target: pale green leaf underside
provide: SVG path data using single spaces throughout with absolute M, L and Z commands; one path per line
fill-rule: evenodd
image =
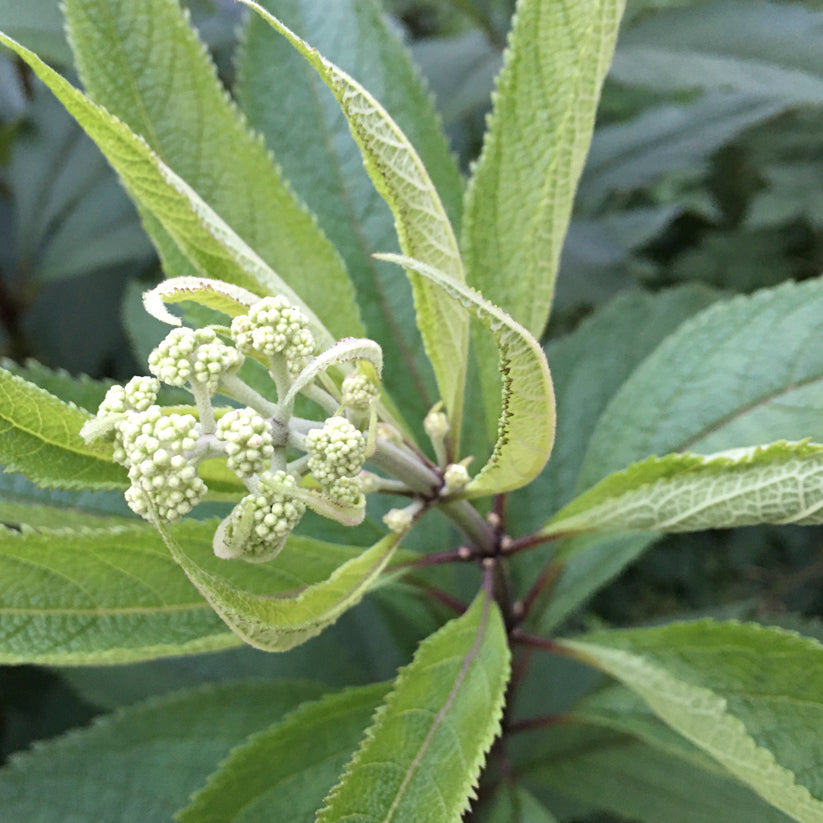
M 73 405 L 66 404 L 55 396 L 22 378 L 0 369 L 0 461 L 8 471 L 21 472 L 41 486 L 69 489 L 106 489 L 123 488 L 128 485 L 125 470 L 113 462 L 110 453 L 88 446 L 79 434 L 81 427 L 90 417 L 89 413 Z
M 167 279 L 143 294 L 143 304 L 146 311 L 155 318 L 170 325 L 177 326 L 182 325 L 181 319 L 167 310 L 166 304 L 173 304 L 189 300 L 232 317 L 245 313 L 259 300 L 259 296 L 245 289 L 222 281 L 188 276 Z
M 76 531 L 0 532 L 0 662 L 60 665 L 123 663 L 221 649 L 241 644 L 192 585 L 168 551 L 156 529 L 145 522 L 128 526 Z M 181 551 L 207 573 L 216 570 L 236 587 L 273 594 L 288 593 L 327 579 L 341 565 L 361 554 L 357 549 L 293 536 L 273 564 L 252 565 L 237 561 L 221 561 L 213 556 L 212 539 L 217 522 L 188 520 L 168 528 Z
M 474 312 L 494 336 L 499 352 L 499 367 L 502 383 L 501 415 L 498 425 L 498 437 L 490 460 L 465 489 L 465 496 L 472 497 L 505 492 L 524 486 L 539 475 L 549 457 L 554 440 L 555 420 L 555 403 L 551 377 L 545 355 L 537 342 L 527 330 L 471 288 L 455 282 L 423 262 L 397 255 L 383 254 L 378 257 L 419 273 L 445 292 L 454 304 Z
M 6 820 L 46 823 L 133 821 L 143 823 L 167 823 L 230 751 L 250 735 L 276 721 L 306 700 L 316 699 L 325 688 L 309 681 L 286 680 L 282 681 L 250 681 L 208 685 L 143 702 L 95 720 L 91 726 L 37 745 L 33 750 L 16 756 L 0 772 L 0 795 L 3 799 L 3 815 Z
M 304 587 L 296 587 L 293 593 L 249 589 L 220 574 L 209 571 L 187 552 L 166 526 L 158 526 L 171 553 L 189 578 L 232 631 L 252 646 L 268 651 L 285 651 L 308 640 L 336 621 L 339 616 L 358 602 L 385 569 L 399 541 L 399 535 L 389 535 L 370 548 L 340 564 L 323 579 L 316 580 Z M 271 566 L 276 569 L 284 552 L 302 540 L 292 536 Z M 310 544 L 319 542 L 301 539 Z
M 427 171 L 410 142 L 381 105 L 356 81 L 312 48 L 268 12 L 251 0 L 240 0 L 255 11 L 294 46 L 316 70 L 335 96 L 347 119 L 353 136 L 362 152 L 365 166 L 375 186 L 393 211 L 400 245 L 403 252 L 443 271 L 448 279 L 458 282 L 465 280 L 459 249 L 451 224 Z M 467 313 L 443 301 L 439 292 L 412 274 L 411 279 L 419 328 L 455 433 L 459 430 L 464 390 L 469 321 Z
M 118 173 L 132 196 L 142 208 L 160 222 L 198 272 L 205 277 L 214 277 L 228 281 L 259 294 L 284 294 L 304 311 L 318 330 L 324 326 L 307 305 L 198 195 L 190 186 L 159 159 L 144 141 L 103 108 L 93 103 L 32 53 L 5 35 L 0 34 L 0 41 L 21 57 L 50 89 L 98 146 Z M 333 340 L 327 332 L 321 343 L 329 346 Z
M 348 766 L 340 784 L 332 790 L 317 823 L 400 823 L 413 820 L 429 820 L 444 823 L 459 823 L 487 752 L 499 730 L 510 667 L 510 656 L 503 622 L 495 603 L 483 591 L 464 615 L 451 621 L 421 644 L 412 662 L 401 672 L 361 746 Z
M 609 673 L 638 693 L 665 722 L 712 756 L 772 804 L 804 823 L 815 823 L 823 818 L 823 648 L 818 642 L 781 630 L 758 625 L 701 621 L 651 629 L 599 632 L 560 643 L 577 657 Z
M 645 530 L 675 532 L 754 525 L 760 523 L 813 525 L 823 523 L 823 445 L 779 442 L 766 446 L 736 450 L 727 454 L 709 455 L 678 454 L 651 458 L 634 464 L 624 471 L 610 475 L 560 511 L 540 532 L 545 536 L 585 532 Z
M 498 79 L 494 107 L 482 153 L 466 195 L 462 241 L 468 281 L 537 337 L 541 336 L 548 318 L 560 253 L 569 222 L 574 195 L 589 146 L 602 83 L 610 64 L 625 0 L 552 0 L 519 0 L 503 69 Z
M 257 823 L 312 823 L 325 793 L 331 788 L 360 739 L 372 715 L 389 688 L 388 684 L 377 684 L 346 690 L 303 705 L 269 728 L 254 735 L 242 746 L 236 748 L 211 776 L 206 786 L 193 797 L 191 803 L 176 816 L 177 823 L 229 823 L 253 820 Z
M 65 7 L 69 35 L 79 71 L 89 96 L 124 122 L 134 132 L 144 138 L 158 157 L 193 189 L 310 306 L 334 335 L 363 334 L 352 286 L 339 255 L 296 198 L 267 153 L 262 141 L 249 132 L 243 117 L 220 84 L 212 62 L 178 3 L 171 0 L 135 0 L 126 4 L 107 0 L 67 0 Z M 169 236 L 153 234 L 160 249 Z

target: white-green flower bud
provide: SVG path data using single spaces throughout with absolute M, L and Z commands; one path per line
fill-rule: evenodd
M 393 508 L 386 513 L 383 518 L 383 522 L 390 531 L 398 534 L 407 531 L 411 526 L 413 522 L 413 513 L 406 509 L 401 509 Z
M 336 502 L 348 506 L 365 506 L 365 498 L 362 485 L 359 477 L 343 477 L 336 480 L 324 489 L 325 494 Z
M 246 353 L 256 353 L 269 357 L 278 354 L 282 355 L 291 363 L 300 363 L 302 359 L 314 353 L 315 343 L 313 336 L 308 326 L 308 319 L 302 311 L 294 306 L 282 295 L 265 297 L 250 308 L 248 315 L 242 315 L 234 318 L 231 328 L 231 334 L 239 349 Z
M 444 471 L 444 485 L 443 494 L 452 493 L 461 489 L 467 485 L 470 479 L 470 476 L 467 467 L 460 462 L 455 464 L 449 464 Z
M 216 555 L 225 559 L 240 558 L 254 562 L 262 562 L 273 558 L 282 548 L 288 536 L 297 525 L 305 510 L 305 504 L 291 496 L 283 490 L 283 486 L 296 487 L 295 478 L 283 471 L 272 473 L 266 472 L 260 476 L 258 490 L 242 499 L 227 518 L 223 521 L 215 534 L 214 549 Z
M 343 404 L 359 412 L 367 412 L 374 401 L 379 395 L 379 387 L 364 373 L 357 371 L 350 374 L 344 379 L 341 387 Z
M 425 417 L 423 423 L 425 432 L 433 442 L 442 441 L 449 432 L 450 427 L 447 415 L 434 407 Z
M 270 424 L 251 408 L 232 410 L 221 417 L 217 424 L 215 433 L 218 439 L 225 443 L 227 454 L 227 467 L 241 478 L 247 478 L 263 472 L 269 467 L 274 450 L 271 442 L 272 433 Z
M 312 429 L 306 437 L 306 447 L 309 455 L 308 466 L 309 470 L 321 486 L 325 489 L 341 478 L 354 478 L 359 474 L 365 461 L 367 444 L 366 438 L 351 422 L 342 417 L 332 417 L 327 419 L 321 428 Z
M 235 372 L 242 365 L 243 355 L 234 348 L 222 342 L 212 328 L 194 329 L 183 327 L 172 330 L 154 351 L 150 355 L 148 361 L 150 370 L 163 382 L 175 386 L 182 386 L 189 382 L 203 385 L 212 393 L 217 390 L 222 375 Z

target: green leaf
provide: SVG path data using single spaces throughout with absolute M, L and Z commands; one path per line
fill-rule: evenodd
M 494 108 L 480 159 L 467 189 L 462 242 L 469 282 L 537 337 L 541 337 L 548 319 L 562 244 L 568 227 L 574 195 L 589 146 L 602 83 L 609 67 L 625 0 L 599 0 L 595 2 L 519 0 L 502 72 L 498 77 Z
M 5 581 L 0 593 L 0 662 L 26 662 L 59 665 L 120 663 L 227 648 L 240 643 L 189 582 L 152 525 L 140 523 L 126 527 L 78 531 L 0 532 L 0 580 Z M 292 536 L 274 564 L 251 565 L 238 561 L 221 561 L 213 555 L 212 540 L 217 522 L 186 520 L 167 529 L 181 554 L 204 573 L 246 592 L 265 591 L 269 599 L 326 581 L 340 566 L 360 558 L 361 550 Z M 267 599 L 250 593 L 249 598 Z
M 514 785 L 504 785 L 495 797 L 492 807 L 484 819 L 484 823 L 556 823 L 557 819 L 526 790 Z
M 421 644 L 411 664 L 402 671 L 338 786 L 333 789 L 317 819 L 319 823 L 347 820 L 379 821 L 420 819 L 457 823 L 466 808 L 485 756 L 499 730 L 510 666 L 510 655 L 503 623 L 495 602 L 483 591 L 464 615 L 450 622 Z
M 401 250 L 406 254 L 442 270 L 450 281 L 462 283 L 465 279 L 461 257 L 451 224 L 436 190 L 422 161 L 407 138 L 376 99 L 351 77 L 317 52 L 253 0 L 241 0 L 284 36 L 318 73 L 331 90 L 346 116 L 353 136 L 360 148 L 365 166 L 376 188 L 393 210 Z M 443 301 L 439 291 L 410 273 L 418 325 L 455 433 L 459 432 L 462 408 L 468 345 L 468 314 Z
M 127 484 L 126 472 L 103 451 L 87 446 L 78 432 L 91 415 L 75 406 L 67 404 L 48 392 L 0 368 L 0 461 L 8 471 L 20 471 L 42 486 L 75 489 L 83 488 L 98 489 L 124 488 Z
M 167 309 L 165 304 L 174 304 L 186 301 L 192 301 L 200 305 L 223 313 L 231 317 L 246 313 L 250 307 L 260 300 L 260 296 L 240 287 L 217 280 L 187 276 L 169 278 L 143 294 L 143 307 L 149 315 L 169 325 L 178 326 L 182 325 L 182 320 Z
M 436 399 L 433 376 L 417 331 L 410 284 L 390 266 L 371 257 L 373 251 L 396 250 L 397 242 L 391 209 L 376 193 L 337 102 L 312 67 L 259 16 L 250 15 L 237 59 L 236 95 L 252 126 L 264 136 L 296 191 L 317 216 L 320 226 L 343 255 L 356 288 L 367 335 L 382 345 L 386 361 L 399 365 L 384 375 L 384 383 L 408 419 L 420 421 Z M 376 0 L 339 0 L 333 4 L 317 0 L 270 0 L 260 4 L 273 12 L 300 37 L 307 39 L 326 57 L 354 78 L 361 78 L 414 145 L 434 183 L 454 226 L 458 225 L 464 184 L 444 138 L 430 98 L 423 87 L 403 45 L 386 26 L 386 18 Z M 274 104 L 272 89 L 288 89 L 288 94 L 277 94 Z
M 610 475 L 557 513 L 541 531 L 544 536 L 583 532 L 647 530 L 674 532 L 753 525 L 763 523 L 812 525 L 823 523 L 823 446 L 807 443 L 779 443 L 713 455 L 675 454 L 661 458 L 653 457 Z
M 76 731 L 13 758 L 0 773 L 0 794 L 3 798 L 3 812 L 10 820 L 48 822 L 129 820 L 144 823 L 166 823 L 229 751 L 258 729 L 278 720 L 283 714 L 294 709 L 302 700 L 317 699 L 324 687 L 306 681 L 254 682 L 210 685 L 139 704 L 98 719 L 90 728 Z
M 533 748 L 545 749 L 538 757 L 532 752 L 529 765 L 520 771 L 522 780 L 540 796 L 549 789 L 552 800 L 572 798 L 582 803 L 639 823 L 787 823 L 793 819 L 770 806 L 752 791 L 727 774 L 701 768 L 693 763 L 623 732 L 574 723 L 551 730 L 544 745 L 533 740 Z
M 823 99 L 823 75 L 819 58 L 819 36 L 823 15 L 796 4 L 734 2 L 707 3 L 696 11 L 691 8 L 672 9 L 650 17 L 625 33 L 613 65 L 613 77 L 619 81 L 640 84 L 662 91 L 699 88 L 747 91 L 754 95 L 796 103 L 820 104 Z
M 560 644 L 576 657 L 611 674 L 640 695 L 663 720 L 717 760 L 770 803 L 803 823 L 818 822 L 823 814 L 823 777 L 820 742 L 823 737 L 823 647 L 818 642 L 780 630 L 757 625 L 705 621 L 667 626 L 663 628 L 592 633 L 575 640 L 560 640 Z
M 801 440 L 807 437 L 823 441 L 823 354 L 816 342 L 823 334 L 823 280 L 815 279 L 798 284 L 790 283 L 716 304 L 680 326 L 639 366 L 619 390 L 597 423 L 581 471 L 578 488 L 584 489 L 611 472 L 650 455 L 686 451 L 709 454 L 731 448 L 761 444 L 780 439 Z
M 469 497 L 505 492 L 526 485 L 539 475 L 549 457 L 554 440 L 555 418 L 554 395 L 551 378 L 545 356 L 539 345 L 529 332 L 505 313 L 487 301 L 473 289 L 449 279 L 441 272 L 420 261 L 397 255 L 381 254 L 379 258 L 404 266 L 427 278 L 450 297 L 454 303 L 474 312 L 494 336 L 499 352 L 499 369 L 502 381 L 501 416 L 498 425 L 498 437 L 493 454 L 486 465 L 465 488 L 463 495 Z
M 144 221 L 161 223 L 197 272 L 204 276 L 220 278 L 260 294 L 282 293 L 302 309 L 318 329 L 323 329 L 322 323 L 299 297 L 197 194 L 193 189 L 154 154 L 143 139 L 131 132 L 128 127 L 101 107 L 97 106 L 29 51 L 5 35 L 0 34 L 0 41 L 17 54 L 52 91 L 100 148 L 119 174 L 130 193 L 141 207 Z M 327 333 L 319 342 L 329 346 L 333 340 Z
M 226 823 L 243 820 L 277 823 L 288 820 L 292 823 L 312 823 L 325 793 L 331 788 L 361 737 L 364 729 L 388 688 L 387 683 L 345 690 L 304 705 L 273 726 L 253 736 L 242 746 L 235 749 L 210 778 L 207 784 L 175 818 L 180 823 Z
M 352 286 L 339 255 L 281 177 L 261 141 L 250 134 L 241 115 L 219 83 L 214 67 L 177 2 L 166 0 L 137 0 L 125 4 L 108 0 L 66 0 L 65 9 L 69 35 L 80 74 L 90 97 L 124 122 L 134 132 L 142 136 L 160 159 L 195 190 L 245 242 L 303 298 L 335 336 L 363 335 Z M 226 173 L 226 159 L 231 157 L 231 174 Z
M 158 525 L 159 529 L 171 553 L 190 579 L 233 632 L 251 645 L 269 651 L 285 651 L 318 634 L 359 601 L 386 567 L 400 539 L 398 535 L 388 535 L 369 549 L 349 558 L 327 574 L 326 578 L 317 580 L 291 594 L 263 589 L 264 594 L 237 584 L 223 575 L 210 572 L 194 559 L 166 526 Z M 278 567 L 283 552 L 290 548 L 297 553 L 299 546 L 323 548 L 319 541 L 291 536 L 272 567 Z
M 92 379 L 86 375 L 73 376 L 63 369 L 51 369 L 32 359 L 27 359 L 23 365 L 4 358 L 0 362 L 3 369 L 36 385 L 65 402 L 74 404 L 94 415 L 97 410 L 112 382 Z

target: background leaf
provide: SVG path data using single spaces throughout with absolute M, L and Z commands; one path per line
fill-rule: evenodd
M 222 823 L 252 819 L 274 823 L 287 820 L 297 823 L 312 823 L 326 791 L 331 787 L 360 739 L 363 731 L 388 688 L 388 684 L 378 684 L 344 691 L 302 706 L 283 720 L 251 737 L 246 744 L 235 749 L 210 778 L 207 784 L 175 818 L 180 823 Z
M 124 121 L 132 131 L 142 136 L 159 158 L 189 184 L 314 310 L 323 323 L 337 336 L 363 334 L 350 281 L 335 250 L 293 196 L 261 144 L 246 129 L 243 119 L 219 84 L 213 65 L 177 3 L 169 0 L 139 0 L 125 5 L 107 0 L 67 0 L 65 8 L 69 34 L 80 74 L 91 98 Z M 161 251 L 170 239 L 152 234 Z M 225 174 L 226 157 L 232 158 L 230 175 Z
M 273 722 L 305 700 L 318 697 L 324 688 L 308 681 L 257 682 L 211 685 L 142 703 L 97 720 L 90 728 L 77 731 L 16 757 L 0 773 L 0 789 L 5 813 L 18 820 L 37 820 L 41 823 L 68 823 L 95 820 L 105 823 L 126 820 L 166 823 L 230 749 L 262 726 Z
M 649 629 L 593 633 L 577 640 L 561 640 L 561 644 L 576 656 L 608 672 L 638 693 L 663 720 L 711 755 L 772 804 L 804 823 L 817 821 L 823 811 L 823 778 L 820 743 L 823 726 L 822 677 L 823 647 L 815 641 L 780 630 L 756 625 L 702 621 Z
M 332 790 L 317 823 L 330 823 L 354 816 L 377 820 L 436 819 L 448 823 L 457 823 L 466 807 L 486 753 L 498 731 L 509 672 L 509 652 L 502 620 L 496 606 L 484 592 L 479 595 L 466 613 L 445 626 L 421 644 L 411 664 L 401 672 L 359 751 L 348 765 L 340 784 Z

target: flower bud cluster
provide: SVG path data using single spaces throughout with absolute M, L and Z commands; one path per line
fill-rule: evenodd
M 155 403 L 159 386 L 158 380 L 152 377 L 144 376 L 135 376 L 124 386 L 115 385 L 109 389 L 99 408 L 99 415 L 116 415 L 134 411 L 144 411 Z
M 247 315 L 236 316 L 232 322 L 231 331 L 232 337 L 241 351 L 248 354 L 256 353 L 268 357 L 280 354 L 286 359 L 293 371 L 299 370 L 305 358 L 312 355 L 315 349 L 315 342 L 308 325 L 308 319 L 302 311 L 294 306 L 282 295 L 264 298 L 252 306 Z
M 365 373 L 355 371 L 347 376 L 342 382 L 342 404 L 360 412 L 368 411 L 374 401 L 379 395 L 379 388 Z
M 219 556 L 227 558 L 242 557 L 247 560 L 262 562 L 270 559 L 279 552 L 288 536 L 297 525 L 305 511 L 305 503 L 288 494 L 282 487 L 296 487 L 295 477 L 283 471 L 265 472 L 260 475 L 257 490 L 243 498 L 229 516 L 215 537 L 215 551 Z
M 227 455 L 227 467 L 241 478 L 249 478 L 256 474 L 261 474 L 270 464 L 274 451 L 271 441 L 271 425 L 251 408 L 242 408 L 228 412 L 218 421 L 215 434 L 218 439 L 224 443 Z
M 308 466 L 309 470 L 327 495 L 338 502 L 356 506 L 362 499 L 362 488 L 358 477 L 365 461 L 367 444 L 365 436 L 346 418 L 336 416 L 327 419 L 321 428 L 312 429 L 306 437 L 306 448 L 309 455 Z
M 195 447 L 200 434 L 200 425 L 192 414 L 164 414 L 160 406 L 153 405 L 144 411 L 125 416 L 116 425 L 119 436 L 115 449 L 115 458 L 129 469 L 130 488 L 126 491 L 126 500 L 133 511 L 147 519 L 157 518 L 164 522 L 173 522 L 187 513 L 205 497 L 207 487 L 186 455 Z
M 237 349 L 222 342 L 212 328 L 193 329 L 182 327 L 172 330 L 154 351 L 150 355 L 148 360 L 149 368 L 161 381 L 169 385 L 182 386 L 188 383 L 205 386 L 211 394 L 217 390 L 222 375 L 236 372 L 243 363 L 243 356 Z

